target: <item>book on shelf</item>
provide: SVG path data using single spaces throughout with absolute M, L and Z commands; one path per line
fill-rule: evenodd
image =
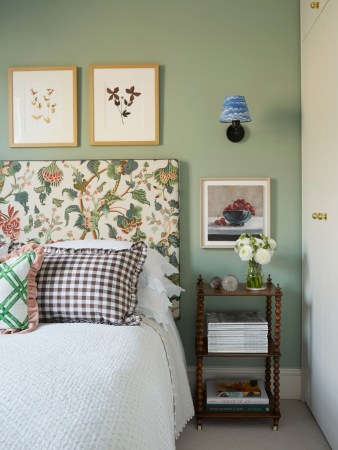
M 231 336 L 240 337 L 246 337 L 246 336 L 259 338 L 267 335 L 267 329 L 265 330 L 257 330 L 249 329 L 249 327 L 243 327 L 243 329 L 237 329 L 215 330 L 208 330 L 208 336 L 223 337 Z
M 269 400 L 264 384 L 262 380 L 257 380 L 258 387 L 260 391 L 260 396 L 222 396 L 218 395 L 217 384 L 217 380 L 208 380 L 206 383 L 206 399 L 207 405 L 220 405 L 224 404 L 229 405 L 241 405 L 250 404 L 261 405 L 265 405 L 269 404 Z M 236 380 L 222 380 L 222 382 L 230 383 L 230 385 L 234 381 L 239 382 Z M 244 380 L 245 381 L 251 382 L 249 380 Z M 241 382 L 243 382 L 243 380 L 238 380 Z
M 216 384 L 217 392 L 218 397 L 261 397 L 261 390 L 258 384 L 258 380 L 216 380 Z
M 236 348 L 245 350 L 246 349 L 258 350 L 261 349 L 268 349 L 268 342 L 267 340 L 260 342 L 238 342 L 231 340 L 219 341 L 212 339 L 208 338 L 208 347 L 215 347 L 213 348 L 221 347 L 228 348 L 226 347 L 232 348 Z
M 207 312 L 207 322 L 208 351 L 212 353 L 268 353 L 268 322 L 257 312 Z
M 232 412 L 236 413 L 247 412 L 269 412 L 270 410 L 270 405 L 268 404 L 238 404 L 221 404 L 217 405 L 213 404 L 206 404 L 205 408 L 206 412 Z
M 210 343 L 219 344 L 226 343 L 224 344 L 231 343 L 240 344 L 244 345 L 253 344 L 257 345 L 258 344 L 266 344 L 267 342 L 267 337 L 262 337 L 258 339 L 252 338 L 254 339 L 246 338 L 242 338 L 234 336 L 224 337 L 209 335 L 208 336 L 208 342 Z
M 208 352 L 213 353 L 267 353 L 268 351 L 268 345 L 260 346 L 249 346 L 229 345 L 223 344 L 217 345 L 209 344 L 208 342 Z
M 206 315 L 208 327 L 210 329 L 222 329 L 230 325 L 234 325 L 237 326 L 241 324 L 244 325 L 249 325 L 266 328 L 267 327 L 267 323 L 266 319 L 262 317 L 260 313 L 256 312 L 208 312 Z

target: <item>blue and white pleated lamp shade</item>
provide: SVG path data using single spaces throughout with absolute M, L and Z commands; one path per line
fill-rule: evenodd
M 246 102 L 245 97 L 243 96 L 228 96 L 225 97 L 219 121 L 223 123 L 224 122 L 231 122 L 235 120 L 242 122 L 247 122 L 251 121 L 251 119 Z

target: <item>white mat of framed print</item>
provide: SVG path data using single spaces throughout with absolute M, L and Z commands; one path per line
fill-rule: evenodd
M 9 104 L 9 146 L 14 147 L 54 147 L 77 146 L 77 66 L 59 66 L 57 67 L 9 67 L 8 72 Z
M 158 65 L 97 65 L 91 64 L 89 73 L 90 85 L 90 145 L 159 145 L 159 103 L 158 82 L 159 72 Z
M 243 232 L 257 236 L 261 233 L 269 236 L 270 230 L 270 178 L 265 178 L 259 179 L 255 178 L 235 179 L 230 178 L 218 179 L 201 178 L 201 247 L 206 248 L 234 248 L 235 242 Z

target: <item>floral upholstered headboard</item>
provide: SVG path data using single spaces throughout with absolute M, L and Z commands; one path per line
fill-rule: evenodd
M 162 255 L 167 255 L 174 266 L 179 267 L 179 169 L 177 160 L 142 160 L 119 160 L 8 161 L 0 161 L 0 237 L 21 242 L 34 242 L 45 244 L 62 240 L 94 239 L 143 240 L 150 247 L 157 249 Z M 179 317 L 179 299 L 173 299 L 174 316 Z M 173 282 L 178 283 L 178 274 L 170 277 Z

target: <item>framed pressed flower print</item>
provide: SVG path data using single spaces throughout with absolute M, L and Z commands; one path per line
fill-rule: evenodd
M 237 179 L 231 178 L 217 179 L 201 178 L 201 247 L 206 248 L 234 248 L 236 240 L 244 233 L 255 235 L 263 234 L 268 236 L 270 231 L 270 178 L 253 178 Z
M 150 65 L 90 65 L 90 141 L 91 145 L 159 145 L 159 69 L 157 64 Z
M 9 146 L 14 147 L 54 147 L 77 146 L 77 66 L 59 66 L 57 67 L 9 67 L 8 72 L 9 102 Z

